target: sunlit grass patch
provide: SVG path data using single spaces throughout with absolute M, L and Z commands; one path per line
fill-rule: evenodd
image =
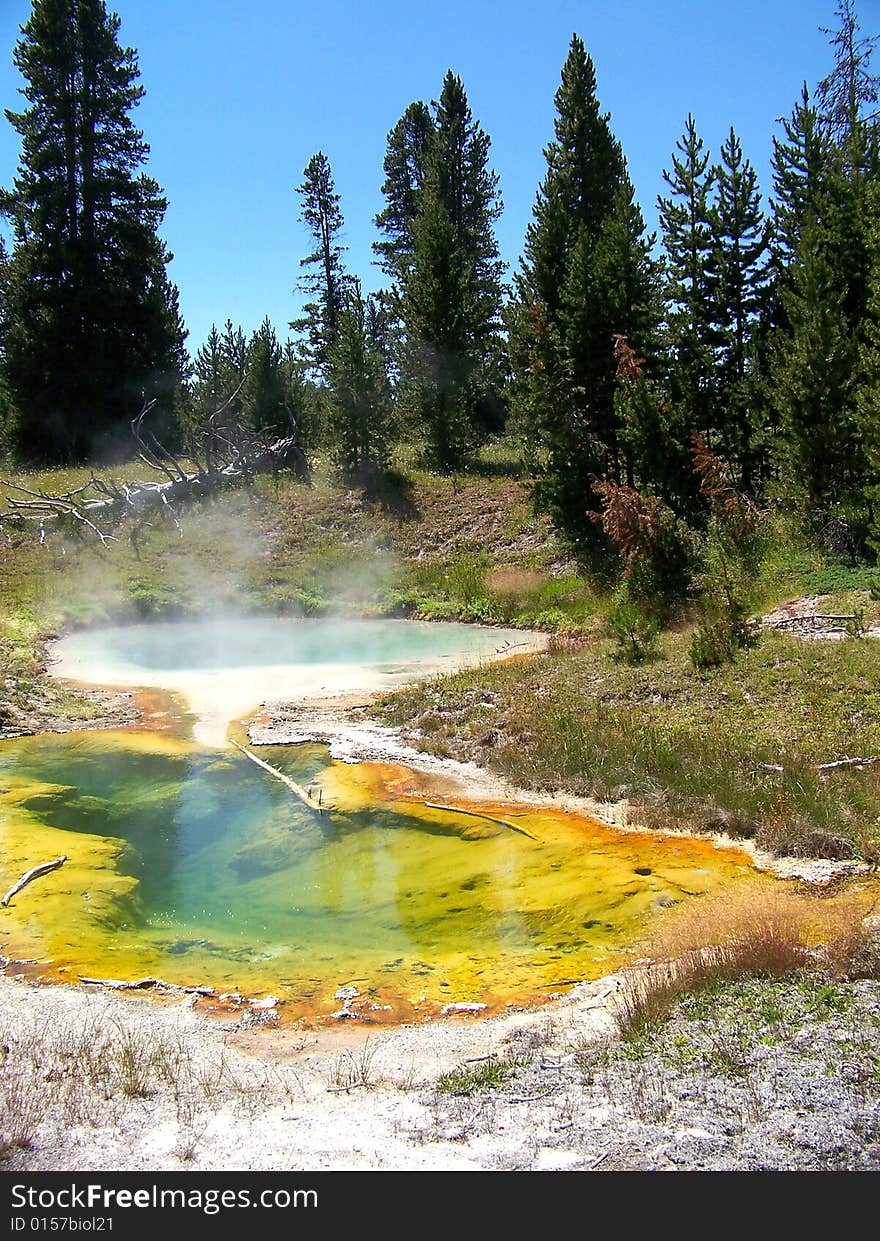
M 788 889 L 743 885 L 721 897 L 711 896 L 684 903 L 670 912 L 656 930 L 645 950 L 650 954 L 643 963 L 625 970 L 615 998 L 615 1017 L 625 1038 L 639 1038 L 667 1016 L 682 996 L 716 989 L 723 982 L 749 977 L 784 978 L 809 972 L 819 987 L 822 974 L 832 978 L 877 976 L 880 954 L 878 935 L 864 920 L 878 899 L 873 884 L 845 889 L 833 896 Z

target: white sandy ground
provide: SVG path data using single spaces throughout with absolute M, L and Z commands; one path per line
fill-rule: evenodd
M 145 1098 L 127 1098 L 118 1084 L 110 1100 L 97 1097 L 80 1109 L 91 1114 L 72 1124 L 63 1100 L 39 1117 L 31 1148 L 12 1150 L 0 1169 L 148 1170 L 197 1168 L 202 1170 L 477 1169 L 502 1165 L 520 1155 L 529 1131 L 512 1122 L 470 1144 L 445 1135 L 430 1106 L 434 1079 L 465 1061 L 484 1063 L 483 1057 L 503 1055 L 510 1039 L 544 1036 L 548 1012 L 517 1012 L 483 1020 L 471 1016 L 391 1029 L 274 1030 L 266 1026 L 241 1030 L 239 1017 L 213 1019 L 195 1011 L 191 997 L 158 1000 L 116 995 L 92 988 L 51 985 L 0 976 L 0 1021 L 6 1058 L 31 1056 L 32 1039 L 42 1040 L 34 1083 L 42 1096 L 41 1110 L 56 1093 L 58 1046 L 74 1047 L 97 1028 L 116 1038 L 120 1030 L 131 1031 L 148 1048 L 164 1047 L 159 1057 L 180 1065 L 182 1047 L 187 1067 L 179 1071 L 184 1087 L 155 1080 Z M 611 1028 L 607 1003 L 615 981 L 605 980 L 580 987 L 552 1004 L 552 1021 L 564 1046 L 580 1045 Z M 541 1167 L 566 1166 L 565 1156 L 540 1161 Z M 95 1092 L 84 1082 L 78 1088 L 84 1098 Z
M 3 1127 L 14 1134 L 0 1171 L 412 1171 L 880 1170 L 880 1086 L 876 1050 L 880 1033 L 880 982 L 865 980 L 838 987 L 828 1012 L 814 1002 L 815 985 L 783 992 L 789 984 L 751 983 L 718 1015 L 700 1013 L 662 1028 L 658 1046 L 634 1055 L 610 1035 L 616 977 L 581 986 L 538 1010 L 373 1031 L 352 1027 L 314 1033 L 267 1027 L 243 1028 L 240 1018 L 210 1019 L 193 1010 L 191 997 L 139 998 L 0 977 Z M 441 1074 L 460 1067 L 473 1074 L 494 1060 L 511 1066 L 502 1083 L 479 1091 L 441 1089 Z
M 880 1041 L 880 983 L 852 983 L 853 1007 L 817 1024 L 808 1006 L 794 1033 L 773 1050 L 757 1039 L 754 1071 L 731 1079 L 710 1065 L 720 1043 L 743 1052 L 742 1000 L 728 1029 L 698 1024 L 678 1040 L 708 1046 L 707 1065 L 681 1063 L 655 1056 L 635 1066 L 624 1056 L 605 1062 L 602 1047 L 612 1046 L 622 974 L 581 984 L 541 1006 L 484 1018 L 478 1012 L 385 1029 L 354 1020 L 313 1028 L 277 1025 L 274 1010 L 244 1002 L 236 1013 L 211 1014 L 211 1002 L 177 990 L 120 993 L 84 985 L 53 985 L 31 981 L 11 964 L 0 980 L 0 1132 L 23 1110 L 22 1144 L 7 1149 L 0 1170 L 263 1170 L 601 1170 L 880 1169 L 880 1082 L 874 1050 Z M 326 704 L 275 706 L 269 720 L 251 726 L 252 742 L 320 738 L 350 762 L 368 756 L 420 766 L 459 783 L 470 795 L 539 800 L 535 794 L 509 788 L 475 766 L 431 758 L 410 749 L 393 731 Z M 502 1087 L 460 1094 L 439 1089 L 440 1075 L 514 1058 L 516 1066 Z M 822 882 L 855 864 L 757 857 L 760 866 Z M 626 807 L 565 802 L 624 825 Z

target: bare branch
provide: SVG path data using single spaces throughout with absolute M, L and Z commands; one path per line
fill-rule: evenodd
M 208 420 L 201 445 L 202 465 L 194 451 L 190 455 L 197 468 L 188 472 L 174 453 L 162 445 L 145 421 L 157 401 L 146 401 L 130 425 L 139 459 L 164 477 L 164 482 L 148 481 L 129 484 L 92 476 L 88 483 L 62 494 L 52 494 L 0 479 L 7 492 L 7 511 L 0 513 L 0 530 L 5 522 L 36 521 L 40 544 L 45 540 L 45 521 L 61 517 L 71 517 L 93 533 L 105 545 L 116 537 L 98 526 L 97 521 L 117 521 L 129 515 L 136 519 L 129 536 L 137 555 L 139 534 L 148 526 L 147 515 L 157 509 L 171 519 L 182 535 L 174 505 L 199 500 L 219 488 L 248 482 L 257 474 L 291 464 L 302 482 L 310 482 L 310 469 L 288 410 L 293 434 L 280 437 L 248 428 L 239 422 L 224 417 L 241 388 L 241 384 Z

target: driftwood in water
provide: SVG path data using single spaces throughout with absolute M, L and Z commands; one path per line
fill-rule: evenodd
M 319 790 L 319 801 L 314 801 L 311 794 L 311 785 L 308 789 L 304 788 L 278 769 L 258 757 L 251 751 L 230 738 L 232 744 L 255 764 L 286 785 L 305 806 L 316 814 L 323 814 L 324 810 L 333 808 L 329 806 L 322 806 L 323 794 Z
M 56 870 L 66 862 L 67 856 L 63 855 L 49 862 L 41 864 L 27 871 L 0 899 L 0 905 L 6 907 L 11 899 L 26 886 L 38 877 Z
M 147 977 L 130 982 L 114 979 L 103 979 L 91 977 L 80 976 L 79 981 L 88 985 L 93 985 L 112 990 L 144 990 L 156 988 L 206 997 L 214 996 L 216 992 L 214 988 L 205 985 L 190 987 L 169 983 L 155 977 Z
M 53 518 L 68 517 L 80 523 L 106 545 L 117 537 L 108 531 L 113 524 L 129 516 L 135 519 L 129 535 L 137 551 L 137 538 L 149 516 L 157 512 L 177 523 L 175 505 L 200 500 L 225 487 L 250 482 L 253 476 L 291 466 L 303 483 L 310 480 L 310 472 L 293 417 L 288 413 L 292 434 L 283 437 L 271 432 L 253 430 L 228 416 L 228 409 L 237 391 L 209 418 L 199 443 L 187 451 L 195 469 L 185 469 L 176 456 L 158 440 L 144 422 L 156 402 L 146 402 L 130 425 L 138 458 L 162 477 L 162 481 L 127 483 L 93 476 L 88 483 L 67 493 L 55 494 L 0 480 L 9 493 L 7 511 L 0 513 L 0 528 L 3 522 L 37 522 L 41 544 L 45 536 L 44 522 Z
M 423 803 L 426 807 L 447 812 L 460 814 L 481 819 L 501 826 L 523 835 L 532 840 L 538 839 L 525 829 L 510 822 L 487 814 L 450 805 L 434 803 L 426 801 Z

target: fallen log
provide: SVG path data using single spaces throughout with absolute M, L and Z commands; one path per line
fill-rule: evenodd
M 41 864 L 27 871 L 0 899 L 0 905 L 6 907 L 11 899 L 25 887 L 36 879 L 59 868 L 68 860 L 66 854 L 49 862 Z
M 806 623 L 845 623 L 856 620 L 855 614 L 835 614 L 813 613 L 803 613 L 769 621 L 770 626 L 779 628 Z
M 129 536 L 137 552 L 137 538 L 148 517 L 156 511 L 169 518 L 180 528 L 175 515 L 175 504 L 198 501 L 223 488 L 249 482 L 254 475 L 292 466 L 301 481 L 309 483 L 310 472 L 293 417 L 288 414 L 292 433 L 288 435 L 254 431 L 237 422 L 222 419 L 236 392 L 209 419 L 200 444 L 188 452 L 195 469 L 185 469 L 176 456 L 159 442 L 144 422 L 156 401 L 146 402 L 131 424 L 137 455 L 145 464 L 163 476 L 163 481 L 124 483 L 92 476 L 89 482 L 64 494 L 53 494 L 1 479 L 0 483 L 7 491 L 7 510 L 0 513 L 0 528 L 4 521 L 21 525 L 29 521 L 38 523 L 40 542 L 44 542 L 44 523 L 51 518 L 70 517 L 92 532 L 105 546 L 117 538 L 108 530 L 112 524 L 130 516 L 136 519 Z
M 278 769 L 258 757 L 251 751 L 234 740 L 230 739 L 232 745 L 240 751 L 251 761 L 271 775 L 286 785 L 305 806 L 316 814 L 321 815 L 326 810 L 332 810 L 332 806 L 323 806 L 323 793 L 319 790 L 319 801 L 315 802 L 311 795 L 311 785 L 307 790 Z
M 483 813 L 455 806 L 424 801 L 424 805 L 429 808 L 470 816 L 496 824 L 525 836 L 534 841 L 538 839 L 525 829 L 505 820 Z
M 880 756 L 845 758 L 824 763 L 814 765 L 813 770 L 822 772 L 849 767 L 862 767 L 877 764 L 880 760 Z M 762 763 L 757 764 L 758 769 L 772 773 L 784 773 L 784 767 L 780 764 Z
M 818 764 L 816 769 L 819 771 L 826 771 L 844 767 L 854 766 L 858 767 L 872 765 L 880 762 L 880 756 L 873 756 L 864 758 L 846 758 L 826 763 Z
M 93 985 L 112 990 L 143 990 L 156 988 L 206 997 L 213 997 L 216 993 L 215 989 L 206 985 L 190 987 L 166 982 L 160 979 L 152 977 L 147 977 L 130 982 L 114 979 L 105 979 L 83 976 L 79 976 L 79 981 L 84 984 Z

